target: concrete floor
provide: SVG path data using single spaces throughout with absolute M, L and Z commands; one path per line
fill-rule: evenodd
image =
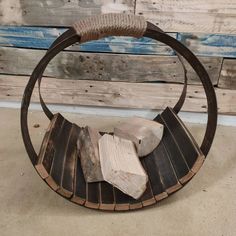
M 219 126 L 213 146 L 207 160 L 198 174 L 185 188 L 157 205 L 140 211 L 124 213 L 108 213 L 91 210 L 73 204 L 54 193 L 40 178 L 32 167 L 22 142 L 19 123 L 19 110 L 0 109 L 0 185 L 0 236 L 17 235 L 21 236 L 44 235 L 94 235 L 98 236 L 135 235 L 182 236 L 197 235 L 232 236 L 236 234 L 236 128 Z M 36 147 L 39 147 L 48 122 L 42 113 L 34 111 L 30 115 L 30 123 L 32 138 Z M 66 117 L 80 124 L 86 124 L 103 129 L 111 126 L 120 120 L 119 118 L 109 118 L 70 114 L 66 114 Z M 203 133 L 203 126 L 187 124 L 199 141 Z M 32 127 L 35 123 L 40 124 L 39 128 Z

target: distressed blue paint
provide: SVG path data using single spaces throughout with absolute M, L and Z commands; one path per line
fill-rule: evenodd
M 79 48 L 79 51 L 88 52 L 108 52 L 119 53 L 142 54 L 153 54 L 170 55 L 174 55 L 173 50 L 164 45 L 153 40 L 148 38 L 143 38 L 139 39 L 128 37 L 108 37 L 103 39 L 82 44 Z M 0 46 L 5 46 L 23 48 L 48 49 L 54 40 L 68 28 L 59 28 L 37 27 L 24 27 L 4 26 L 0 26 Z M 171 36 L 176 38 L 177 34 L 171 34 Z
M 177 38 L 177 39 L 192 50 L 196 55 L 203 56 L 216 56 L 223 57 L 236 58 L 236 35 L 232 35 L 212 34 L 198 34 L 182 33 L 178 33 Z

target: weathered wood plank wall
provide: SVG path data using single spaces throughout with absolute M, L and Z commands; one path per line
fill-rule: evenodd
M 70 52 L 64 51 L 55 57 L 49 64 L 44 74 L 46 76 L 55 77 L 63 79 L 103 80 L 135 82 L 152 81 L 162 81 L 183 83 L 183 70 L 176 56 L 167 57 L 163 56 L 132 55 L 122 54 L 90 53 Z M 46 52 L 46 50 L 25 49 L 2 47 L 0 50 L 0 74 L 7 74 L 30 75 L 40 59 Z M 222 59 L 217 57 L 213 58 L 205 57 L 199 57 L 205 66 L 209 73 L 213 84 L 217 85 L 222 61 Z M 199 78 L 190 66 L 186 62 L 186 67 L 188 70 L 189 84 L 201 84 Z
M 124 108 L 133 108 L 156 109 L 158 110 L 163 109 L 167 106 L 174 106 L 178 100 L 183 88 L 182 84 L 159 83 L 152 84 L 148 83 L 135 83 L 103 81 L 73 80 L 61 80 L 46 77 L 43 80 L 42 86 L 43 96 L 46 102 L 53 104 L 73 104 L 89 106 Z M 0 75 L 0 99 L 4 101 L 21 101 L 24 88 L 28 78 L 23 76 L 8 76 Z M 197 85 L 193 85 L 188 87 L 188 95 L 182 110 L 185 111 L 191 111 L 206 112 L 207 107 L 205 95 L 202 86 Z M 230 104 L 229 100 L 236 100 L 236 91 L 232 90 L 216 89 L 216 93 L 218 98 L 218 112 L 224 114 L 235 114 L 236 107 L 236 103 Z M 33 102 L 39 102 L 38 91 L 35 89 L 32 99 Z
M 1 76 L 0 80 L 1 100 L 20 100 L 26 78 L 10 75 L 30 75 L 34 67 L 54 40 L 62 33 L 75 21 L 87 16 L 111 12 L 120 12 L 145 16 L 149 20 L 157 25 L 191 49 L 199 58 L 207 70 L 216 89 L 219 103 L 219 109 L 220 113 L 236 114 L 236 101 L 235 97 L 236 81 L 236 0 L 182 0 L 178 1 L 172 0 L 94 0 L 89 1 L 83 0 L 63 0 L 59 1 L 49 0 L 0 0 L 0 72 Z M 142 99 L 138 106 L 159 109 L 177 99 L 177 94 L 180 93 L 183 79 L 182 70 L 173 50 L 162 44 L 146 38 L 136 39 L 128 37 L 110 37 L 96 41 L 90 42 L 80 45 L 74 45 L 58 55 L 49 65 L 45 72 L 45 76 L 68 80 L 51 80 L 45 81 L 48 87 L 61 84 L 61 95 L 52 97 L 46 89 L 46 95 L 51 103 L 69 103 L 74 102 L 81 105 L 124 106 L 121 96 L 115 96 L 118 92 L 115 87 L 121 83 L 129 88 L 131 100 L 127 107 L 137 107 L 134 99 Z M 203 101 L 202 89 L 197 96 L 194 92 L 199 86 L 199 80 L 194 72 L 187 65 L 189 80 L 189 94 L 184 111 L 206 111 L 206 105 Z M 73 83 L 78 83 L 83 89 L 89 80 L 98 80 L 99 86 L 95 86 L 86 105 L 79 101 L 85 96 L 75 92 Z M 150 85 L 146 83 L 135 85 L 126 82 L 157 82 L 171 82 L 171 84 L 155 84 L 151 93 L 152 95 L 156 94 L 155 102 L 151 103 L 145 92 L 150 90 Z M 106 85 L 105 81 L 113 81 L 107 84 L 112 90 L 111 94 L 107 95 L 104 103 L 99 102 L 102 92 L 101 87 Z M 133 96 L 133 89 L 137 89 L 147 100 Z M 68 92 L 70 88 L 81 99 L 69 98 Z M 163 85 L 173 89 L 173 100 L 168 97 L 170 90 L 164 89 Z M 84 83 L 77 81 L 73 82 L 69 79 L 83 79 Z M 95 98 L 90 98 L 97 88 Z M 128 100 L 128 92 L 123 98 Z M 143 102 L 148 101 L 146 106 Z M 35 97 L 33 101 L 38 101 Z

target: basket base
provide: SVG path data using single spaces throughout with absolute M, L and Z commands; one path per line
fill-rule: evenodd
M 59 114 L 55 114 L 44 137 L 39 154 L 37 163 L 35 167 L 39 174 L 52 189 L 62 196 L 75 203 L 89 208 L 112 211 L 123 211 L 139 209 L 153 204 L 164 199 L 181 188 L 194 176 L 204 162 L 204 157 L 198 146 L 187 129 L 179 118 L 170 107 L 168 107 L 155 119 L 164 125 L 164 134 L 160 143 L 152 153 L 140 160 L 148 175 L 149 179 L 146 190 L 140 199 L 136 200 L 117 189 L 106 182 L 86 183 L 82 171 L 76 143 L 80 131 L 80 127 L 68 121 Z

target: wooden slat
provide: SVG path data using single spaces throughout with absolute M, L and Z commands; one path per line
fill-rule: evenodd
M 114 37 L 112 36 L 107 38 L 85 43 L 79 45 L 75 44 L 65 50 L 71 51 L 90 52 L 129 53 L 130 54 L 149 54 L 170 55 L 174 54 L 173 50 L 167 46 L 154 40 L 144 37 L 139 39 L 128 37 Z M 35 27 L 30 27 L 0 26 L 0 46 L 33 49 L 48 49 L 55 39 L 68 28 Z M 220 34 L 189 33 L 188 33 L 167 33 L 171 36 L 177 39 L 192 50 L 197 56 L 208 56 L 234 58 L 236 57 L 236 35 Z
M 155 167 L 156 170 L 160 176 L 160 179 L 164 189 L 164 191 L 170 194 L 176 191 L 181 188 L 181 184 L 179 182 L 174 169 L 167 155 L 166 150 L 162 142 L 161 142 L 158 147 L 158 148 L 154 150 L 152 158 L 154 159 Z
M 173 111 L 170 107 L 166 109 L 166 114 L 163 113 L 162 116 L 168 116 L 171 122 L 169 123 L 169 128 L 175 131 L 173 137 L 178 140 L 177 142 L 179 146 L 185 147 L 187 142 L 188 149 L 184 148 L 183 147 L 183 152 L 182 152 L 188 165 L 191 170 L 188 176 L 185 176 L 184 179 L 187 179 L 189 176 L 190 178 L 193 176 L 192 173 L 197 173 L 200 168 L 202 165 L 205 159 L 205 157 L 199 147 L 195 140 L 182 121 Z M 176 127 L 174 127 L 171 123 L 177 121 L 176 123 Z M 169 115 L 172 114 L 172 116 Z
M 178 178 L 181 183 L 184 183 L 190 179 L 193 175 L 193 174 L 190 170 L 183 154 L 182 153 L 180 148 L 174 137 L 172 132 L 170 130 L 167 123 L 159 116 L 157 121 L 163 123 L 165 128 L 164 133 L 162 140 L 162 142 L 167 153 L 169 159 L 172 164 L 176 174 Z
M 40 149 L 38 161 L 36 166 L 35 167 L 38 171 L 42 178 L 44 178 L 48 177 L 50 172 L 53 159 L 54 159 L 55 149 L 54 149 L 57 138 L 57 135 L 61 128 L 63 121 L 64 123 L 64 119 L 60 114 L 56 114 L 53 118 L 50 123 L 47 131 L 44 137 L 41 148 Z
M 0 24 L 8 25 L 12 24 L 23 25 L 41 25 L 60 26 L 70 26 L 76 21 L 82 18 L 93 15 L 97 15 L 102 13 L 115 12 L 119 13 L 121 12 L 130 13 L 134 13 L 134 0 L 110 0 L 106 1 L 102 0 L 92 0 L 88 1 L 84 0 L 76 1 L 48 1 L 40 0 L 36 1 L 20 0 L 2 0 L 0 4 Z
M 136 83 L 114 82 L 90 81 L 59 80 L 51 78 L 44 78 L 42 84 L 43 96 L 48 103 L 55 104 L 67 104 L 91 106 L 112 107 L 133 108 L 158 109 L 164 109 L 168 106 L 173 107 L 182 91 L 182 85 L 175 84 L 149 83 Z M 21 101 L 23 92 L 28 79 L 28 77 L 0 75 L 0 101 Z M 182 111 L 206 112 L 206 101 L 204 92 L 202 86 L 193 85 L 188 86 L 188 95 L 184 105 Z M 236 91 L 215 88 L 218 102 L 218 112 L 224 114 L 236 114 Z M 37 89 L 33 94 L 32 99 L 33 102 L 39 102 Z
M 182 43 L 188 47 L 194 53 L 199 56 L 208 56 L 221 57 L 236 58 L 236 35 L 211 34 L 189 33 L 178 33 L 177 39 Z
M 76 160 L 75 176 L 74 183 L 74 193 L 72 199 L 71 197 L 71 201 L 72 201 L 81 205 L 83 205 L 85 203 L 86 199 L 86 188 L 87 188 L 86 184 L 82 170 L 79 155 Z
M 100 182 L 100 204 L 99 208 L 103 210 L 114 210 L 115 206 L 114 190 L 113 186 L 108 183 L 104 181 L 102 182 Z
M 125 194 L 121 191 L 118 189 L 114 187 L 115 198 L 116 202 L 115 209 L 116 211 L 120 211 L 129 210 L 130 208 L 130 202 L 135 202 L 136 200 L 129 196 Z
M 87 187 L 86 199 L 85 206 L 90 207 L 88 208 L 98 209 L 99 207 L 100 200 L 99 197 L 100 194 L 99 189 L 99 183 L 97 182 L 93 182 L 95 183 L 86 183 Z
M 62 52 L 51 61 L 44 74 L 46 76 L 55 77 L 65 79 L 73 79 L 117 81 L 124 81 L 137 82 L 148 81 L 183 82 L 183 72 L 180 64 L 176 57 L 156 56 L 141 55 L 137 56 L 133 55 L 115 54 L 86 53 L 70 52 Z M 5 74 L 30 75 L 40 59 L 47 51 L 28 49 L 21 49 L 2 47 L 0 50 L 0 73 Z M 201 57 L 199 58 L 207 70 L 213 83 L 217 85 L 221 66 L 222 60 L 221 58 Z M 188 71 L 189 84 L 200 84 L 200 80 L 196 74 L 186 62 L 186 66 Z
M 61 132 L 58 134 L 57 143 L 55 143 L 55 152 L 54 157 L 51 168 L 50 173 L 50 175 L 54 181 L 59 187 L 58 192 L 63 195 L 65 194 L 63 193 L 65 192 L 61 191 L 61 187 L 64 170 L 64 161 L 65 159 L 68 146 L 70 133 L 72 128 L 71 123 L 66 120 L 65 119 L 61 129 Z
M 142 205 L 144 206 L 153 205 L 155 202 L 156 204 L 155 195 L 154 197 L 152 189 L 151 184 L 149 179 L 146 186 L 146 189 L 142 196 L 141 196 L 140 200 L 142 201 Z M 147 168 L 144 161 L 142 160 L 141 162 L 147 174 Z
M 77 154 L 76 144 L 79 132 L 80 132 L 80 128 L 74 124 L 72 124 L 72 127 L 70 136 L 68 142 L 69 142 L 67 150 L 65 159 L 64 160 L 64 170 L 62 178 L 61 187 L 60 191 L 64 196 L 69 197 L 73 194 L 73 188 L 75 172 L 75 165 L 78 153 Z
M 218 85 L 220 88 L 233 89 L 235 90 L 236 88 L 236 60 L 228 59 L 224 59 L 222 68 L 219 80 L 219 84 Z M 228 91 L 227 92 L 226 90 L 225 95 L 227 95 Z
M 165 187 L 161 177 L 160 176 L 155 162 L 153 152 L 143 159 L 143 161 L 145 164 L 149 178 L 150 183 L 154 197 L 155 197 L 156 201 L 158 201 L 168 196 L 166 192 L 165 191 Z
M 169 47 L 152 39 L 146 38 L 144 37 L 139 39 L 130 37 L 116 37 L 112 36 L 104 39 L 97 40 L 80 44 L 82 45 L 75 44 L 67 48 L 66 51 L 94 52 L 124 53 L 137 54 L 153 54 L 172 55 L 174 54 L 173 50 Z M 4 26 L 0 26 L 0 46 L 15 47 L 19 48 L 36 49 L 48 49 L 55 39 L 69 28 L 33 27 L 24 27 Z M 170 36 L 177 38 L 177 33 L 169 33 Z
M 173 135 L 174 136 L 172 136 L 179 148 L 185 159 L 187 164 L 188 164 L 189 169 L 192 169 L 196 161 L 199 157 L 203 156 L 202 152 L 201 152 L 199 147 L 197 146 L 190 133 L 186 133 L 186 128 L 180 122 L 178 118 L 173 112 L 171 109 L 167 108 L 161 115 L 162 118 L 165 124 L 169 129 Z
M 217 33 L 236 34 L 236 20 L 235 16 L 236 12 L 236 2 L 233 0 L 191 0 L 193 1 L 183 0 L 178 1 L 174 0 L 168 0 L 163 2 L 162 0 L 136 0 L 136 14 L 142 15 L 153 22 L 158 24 L 164 31 L 177 32 L 198 32 L 213 33 Z

